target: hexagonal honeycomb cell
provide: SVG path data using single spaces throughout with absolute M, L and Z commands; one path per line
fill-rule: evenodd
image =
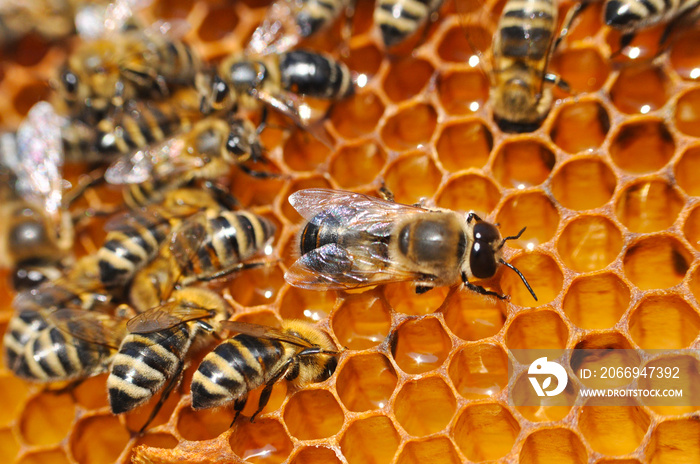
M 347 39 L 342 19 L 322 37 L 303 44 L 334 54 L 349 66 L 358 85 L 354 95 L 332 105 L 318 128 L 328 134 L 328 145 L 273 114 L 261 137 L 269 161 L 260 167 L 278 175 L 254 179 L 236 167 L 222 181 L 243 206 L 270 218 L 278 226 L 274 254 L 280 262 L 241 273 L 222 290 L 235 310 L 234 320 L 277 326 L 282 319 L 304 319 L 328 333 L 342 352 L 335 374 L 326 381 L 298 389 L 280 381 L 273 389 L 269 403 L 253 423 L 244 417 L 231 426 L 231 409 L 193 411 L 189 394 L 192 366 L 143 437 L 136 434 L 156 400 L 120 418 L 109 414 L 104 373 L 65 389 L 33 385 L 14 377 L 0 358 L 0 462 L 28 464 L 231 462 L 310 464 L 454 464 L 465 462 L 636 464 L 700 463 L 698 407 L 634 403 L 624 407 L 572 403 L 580 388 L 572 380 L 560 398 L 526 398 L 528 406 L 513 407 L 508 396 L 508 369 L 534 360 L 508 356 L 511 349 L 622 349 L 697 348 L 700 331 L 700 140 L 700 33 L 696 27 L 678 28 L 669 44 L 658 46 L 663 27 L 639 33 L 627 49 L 618 51 L 620 34 L 602 25 L 603 2 L 592 2 L 553 55 L 548 70 L 560 74 L 572 91 L 554 90 L 556 100 L 541 127 L 531 133 L 505 134 L 493 120 L 485 65 L 474 63 L 472 46 L 484 51 L 505 1 L 468 2 L 489 18 L 462 25 L 455 6 L 446 3 L 436 21 L 400 48 L 385 51 L 372 21 L 373 1 L 358 0 Z M 282 277 L 297 257 L 300 215 L 286 201 L 291 193 L 306 188 L 341 188 L 374 195 L 384 184 L 400 202 L 474 212 L 497 225 L 503 237 L 524 233 L 504 246 L 504 258 L 523 272 L 539 299 L 534 300 L 516 273 L 502 266 L 494 278 L 477 283 L 510 298 L 503 300 L 456 288 L 439 288 L 417 296 L 411 283 L 397 283 L 355 292 L 321 292 L 290 287 Z M 154 0 L 143 13 L 146 18 L 189 22 L 185 37 L 205 58 L 215 61 L 242 48 L 263 17 L 270 0 Z M 51 80 L 77 39 L 48 41 L 33 33 L 2 52 L 0 72 L 0 126 L 13 130 L 36 101 L 52 96 Z M 104 236 L 103 221 L 79 231 L 77 253 L 91 252 Z M 12 315 L 6 271 L 0 271 L 0 334 Z M 700 367 L 694 356 L 650 361 L 650 367 L 674 362 L 695 373 Z M 607 359 L 572 360 L 572 368 L 601 366 Z M 115 201 L 98 189 L 87 202 L 108 205 Z M 262 391 L 253 391 L 243 414 L 251 416 Z M 72 181 L 87 167 L 70 165 L 65 176 Z M 686 384 L 693 400 L 700 403 L 700 387 Z M 563 17 L 571 1 L 559 6 Z M 529 382 L 521 372 L 515 383 Z

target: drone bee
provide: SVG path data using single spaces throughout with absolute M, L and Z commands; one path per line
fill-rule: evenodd
M 379 26 L 383 42 L 386 48 L 392 47 L 404 41 L 427 23 L 429 18 L 441 7 L 443 0 L 380 0 L 375 4 L 374 17 L 374 23 Z
M 326 29 L 336 21 L 344 10 L 349 17 L 355 0 L 277 0 L 267 8 L 265 17 L 260 26 L 257 27 L 247 45 L 247 50 L 250 54 L 259 55 L 276 54 L 283 53 L 297 46 L 300 41 L 319 33 Z
M 237 334 L 218 345 L 212 352 L 205 356 L 194 375 L 191 383 L 192 405 L 194 409 L 214 408 L 233 402 L 235 411 L 234 423 L 246 404 L 250 391 L 265 384 L 256 410 L 250 421 L 266 406 L 275 383 L 284 378 L 299 386 L 325 380 L 332 375 L 337 365 L 338 351 L 326 335 L 312 325 L 302 321 L 289 320 L 283 321 L 281 330 L 259 325 L 227 321 L 221 323 L 221 327 Z
M 218 210 L 219 205 L 207 191 L 187 188 L 168 191 L 162 204 L 151 204 L 146 207 L 120 215 L 110 220 L 105 227 L 108 232 L 103 245 L 97 252 L 100 280 L 106 287 L 127 284 L 138 270 L 149 262 L 156 256 L 161 245 L 169 235 L 171 230 L 179 221 L 200 211 L 208 209 Z
M 502 259 L 502 248 L 508 240 L 519 238 L 525 229 L 515 236 L 502 238 L 496 227 L 471 213 L 466 216 L 447 210 L 432 210 L 400 204 L 360 194 L 322 189 L 308 189 L 295 192 L 289 199 L 290 203 L 307 221 L 300 235 L 300 257 L 285 274 L 285 280 L 293 286 L 318 290 L 338 289 L 345 290 L 393 282 L 407 281 L 416 283 L 416 293 L 423 293 L 437 286 L 449 286 L 461 282 L 469 289 L 481 294 L 494 296 L 503 299 L 507 297 L 471 283 L 470 278 L 484 279 L 493 277 L 501 263 L 517 273 L 535 300 L 536 296 L 523 275 L 513 266 Z
M 213 212 L 208 210 L 185 220 L 174 229 L 169 240 L 161 246 L 160 254 L 150 264 L 139 271 L 132 283 L 130 297 L 133 307 L 141 313 L 127 323 L 127 333 L 113 362 L 107 384 L 112 411 L 116 414 L 128 411 L 144 403 L 162 389 L 162 396 L 141 431 L 148 425 L 178 381 L 183 368 L 191 352 L 210 341 L 214 321 L 227 319 L 230 312 L 228 306 L 220 296 L 211 290 L 189 286 L 197 281 L 207 281 L 222 278 L 246 267 L 246 260 L 258 253 L 272 237 L 274 226 L 265 219 L 246 212 Z
M 553 101 L 551 83 L 568 92 L 570 88 L 560 77 L 547 71 L 550 58 L 574 19 L 585 6 L 578 4 L 570 9 L 560 34 L 556 34 L 558 12 L 556 3 L 551 0 L 508 0 L 500 17 L 491 47 L 492 52 L 491 69 L 487 71 L 490 81 L 490 91 L 489 98 L 495 119 L 501 129 L 507 132 L 529 132 L 537 129 L 550 111 Z M 462 16 L 467 22 L 471 13 L 465 12 Z M 488 60 L 479 59 L 484 66 Z M 458 8 L 464 4 L 457 2 Z
M 3 135 L 0 143 L 2 171 L 2 203 L 0 209 L 3 225 L 0 229 L 0 266 L 13 268 L 13 287 L 19 290 L 33 287 L 48 279 L 58 277 L 60 270 L 69 258 L 73 240 L 73 224 L 66 205 L 80 194 L 77 188 L 70 198 L 64 198 L 61 170 L 63 163 L 61 128 L 64 123 L 48 102 L 40 102 L 33 106 L 15 134 L 7 133 Z
M 41 382 L 52 382 L 85 378 L 105 371 L 122 338 L 126 333 L 125 324 L 131 312 L 125 308 L 116 308 L 109 294 L 99 291 L 94 258 L 89 256 L 80 261 L 64 276 L 17 295 L 12 303 L 17 312 L 10 320 L 3 342 L 7 364 L 16 375 L 24 379 Z
M 333 101 L 347 97 L 354 92 L 350 71 L 345 64 L 327 55 L 305 50 L 296 50 L 285 53 L 258 57 L 251 57 L 240 54 L 233 54 L 223 60 L 218 69 L 218 73 L 213 77 L 209 94 L 203 96 L 201 107 L 205 113 L 236 107 L 243 110 L 255 110 L 263 103 L 263 121 L 268 106 L 282 112 L 300 126 L 308 128 L 311 110 L 298 97 L 303 96 Z
M 623 32 L 620 41 L 620 48 L 622 49 L 629 45 L 637 31 L 662 23 L 669 23 L 660 42 L 664 42 L 675 23 L 688 13 L 692 12 L 690 16 L 697 20 L 698 14 L 694 12 L 700 5 L 700 0 L 677 0 L 669 1 L 651 0 L 647 1 L 637 0 L 606 0 L 604 7 L 604 20 L 605 24 Z

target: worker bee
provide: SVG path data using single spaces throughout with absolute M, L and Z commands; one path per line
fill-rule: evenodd
M 374 23 L 379 27 L 384 45 L 388 48 L 392 47 L 402 42 L 415 33 L 417 30 L 426 25 L 430 17 L 441 7 L 443 0 L 380 0 L 375 4 L 374 17 Z
M 226 321 L 221 323 L 222 328 L 227 329 L 236 334 L 219 345 L 203 359 L 192 379 L 191 388 L 193 409 L 202 409 L 218 407 L 233 402 L 235 411 L 234 422 L 246 404 L 250 391 L 264 385 L 257 408 L 250 421 L 266 406 L 275 383 L 284 378 L 299 386 L 325 380 L 332 375 L 337 365 L 338 351 L 326 334 L 306 322 L 295 320 L 285 320 L 280 330 L 269 327 L 239 322 Z
M 218 209 L 219 205 L 208 192 L 196 189 L 184 188 L 167 192 L 163 204 L 154 204 L 119 215 L 108 222 L 105 227 L 108 232 L 104 242 L 97 254 L 101 282 L 107 287 L 127 284 L 138 270 L 149 262 L 156 256 L 161 245 L 169 235 L 172 228 L 185 218 L 205 209 Z
M 138 315 L 127 322 L 127 333 L 113 359 L 107 383 L 109 401 L 112 412 L 118 414 L 126 412 L 146 402 L 159 391 L 163 390 L 160 400 L 141 431 L 145 429 L 156 414 L 162 404 L 178 383 L 188 358 L 192 353 L 211 343 L 216 322 L 227 319 L 231 313 L 227 304 L 217 293 L 208 289 L 191 287 L 173 291 L 169 299 L 163 304 Z
M 16 313 L 10 320 L 3 342 L 7 366 L 19 377 L 37 382 L 50 382 L 80 379 L 105 371 L 122 338 L 126 334 L 125 323 L 133 313 L 124 308 L 116 309 L 111 296 L 99 290 L 94 257 L 88 256 L 80 261 L 61 278 L 43 283 L 34 289 L 17 294 L 13 302 Z
M 218 68 L 218 73 L 213 77 L 209 92 L 203 96 L 201 107 L 204 113 L 236 107 L 243 110 L 255 110 L 263 103 L 263 121 L 268 106 L 281 112 L 292 119 L 295 123 L 308 130 L 314 117 L 314 111 L 299 97 L 303 96 L 333 101 L 344 98 L 352 94 L 354 90 L 350 72 L 345 64 L 327 55 L 306 50 L 295 50 L 286 53 L 257 57 L 253 57 L 238 53 L 234 53 L 222 61 Z M 322 139 L 322 135 L 313 133 Z
M 73 242 L 73 224 L 66 207 L 70 200 L 62 195 L 64 187 L 61 172 L 63 157 L 61 137 L 62 120 L 48 102 L 40 102 L 33 106 L 15 134 L 7 133 L 2 136 L 1 152 L 2 176 L 2 202 L 0 209 L 3 224 L 0 228 L 0 266 L 13 268 L 13 286 L 17 289 L 30 288 L 49 278 L 57 277 L 64 263 L 68 260 Z
M 56 86 L 71 115 L 89 124 L 95 124 L 102 119 L 119 115 L 125 102 L 138 98 L 163 98 L 171 94 L 175 87 L 192 87 L 202 68 L 201 58 L 186 44 L 171 34 L 164 33 L 165 25 L 160 23 L 150 27 L 130 27 L 92 40 L 82 41 L 69 57 L 60 74 Z
M 176 384 L 191 352 L 210 341 L 215 321 L 229 318 L 229 307 L 220 296 L 211 290 L 190 286 L 197 281 L 206 281 L 222 278 L 248 266 L 246 260 L 260 252 L 273 236 L 274 226 L 267 220 L 247 212 L 215 212 L 208 210 L 185 220 L 174 229 L 169 240 L 161 246 L 160 254 L 148 265 L 138 272 L 132 283 L 130 297 L 133 307 L 141 313 L 127 323 L 127 333 L 112 364 L 107 384 L 112 411 L 116 414 L 128 411 L 144 403 L 163 388 L 161 398 L 141 431 L 145 429 Z
M 321 32 L 326 29 L 336 21 L 344 10 L 349 18 L 353 8 L 354 0 L 277 0 L 268 7 L 264 19 L 252 34 L 247 46 L 247 51 L 251 54 L 262 55 L 283 53 L 297 46 L 300 41 Z
M 690 17 L 697 20 L 698 14 L 694 12 L 700 5 L 700 0 L 675 0 L 671 1 L 651 0 L 606 0 L 604 7 L 604 20 L 605 24 L 622 32 L 622 36 L 620 40 L 620 50 L 629 45 L 638 31 L 658 24 L 669 23 L 662 37 L 661 42 L 665 41 L 674 25 L 683 18 L 684 22 L 687 18 L 682 17 L 691 12 Z
M 536 296 L 524 276 L 512 265 L 502 259 L 502 248 L 508 240 L 519 238 L 525 229 L 515 236 L 502 238 L 496 226 L 471 213 L 466 216 L 447 210 L 432 210 L 397 203 L 356 193 L 319 189 L 309 189 L 296 192 L 289 197 L 290 203 L 307 221 L 300 235 L 299 249 L 301 256 L 289 269 L 284 279 L 293 286 L 318 290 L 338 289 L 345 290 L 393 282 L 407 281 L 416 283 L 416 293 L 423 293 L 437 286 L 449 286 L 461 282 L 469 289 L 481 294 L 494 296 L 504 299 L 508 297 L 471 283 L 470 279 L 485 279 L 493 277 L 501 263 L 515 271 L 536 300 Z
M 250 120 L 237 118 L 229 120 L 214 116 L 196 122 L 190 131 L 165 140 L 159 144 L 152 145 L 120 157 L 105 171 L 105 178 L 108 183 L 125 186 L 124 197 L 127 206 L 134 208 L 161 201 L 166 192 L 187 185 L 196 180 L 213 180 L 229 172 L 230 166 L 235 165 L 248 174 L 258 177 L 274 176 L 274 174 L 252 170 L 246 166 L 246 162 L 265 161 L 257 130 Z
M 78 162 L 98 162 L 113 161 L 117 158 L 130 156 L 138 150 L 165 142 L 168 138 L 191 131 L 195 123 L 201 119 L 201 112 L 199 112 L 199 93 L 194 89 L 179 89 L 166 100 L 158 101 L 132 100 L 125 102 L 118 117 L 106 117 L 95 124 L 89 124 L 79 119 L 71 119 L 64 126 L 62 132 L 66 160 Z
M 487 61 L 480 56 L 480 63 L 486 67 L 490 82 L 489 100 L 495 120 L 504 132 L 529 132 L 537 129 L 549 112 L 553 102 L 553 96 L 550 84 L 556 84 L 568 93 L 569 87 L 560 77 L 547 71 L 550 58 L 574 19 L 582 10 L 582 4 L 577 4 L 569 10 L 560 34 L 556 34 L 558 12 L 556 3 L 551 0 L 508 0 L 499 19 L 491 50 L 492 55 L 490 70 Z M 462 16 L 468 23 L 471 12 L 463 12 Z M 464 8 L 467 0 L 457 3 L 458 8 Z M 479 56 L 479 50 L 473 47 Z

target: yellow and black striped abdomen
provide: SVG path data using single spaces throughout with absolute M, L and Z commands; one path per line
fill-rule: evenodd
M 130 334 L 125 337 L 117 353 L 114 357 L 107 383 L 109 400 L 112 411 L 116 414 L 128 411 L 146 402 L 165 385 L 167 381 L 176 375 L 184 357 L 191 346 L 193 334 L 198 330 L 185 324 L 181 324 L 172 328 L 156 332 L 141 334 Z
M 223 211 L 202 221 L 195 217 L 193 223 L 187 220 L 182 223 L 180 229 L 174 233 L 173 248 L 173 253 L 185 275 L 192 279 L 203 278 L 231 269 L 262 251 L 269 239 L 274 235 L 275 227 L 268 219 L 245 211 L 234 212 L 230 211 Z
M 496 42 L 500 50 L 494 50 L 495 55 L 519 59 L 542 60 L 547 57 L 557 24 L 557 9 L 552 0 L 509 0 L 506 4 L 498 25 Z
M 203 409 L 221 406 L 234 401 L 239 404 L 244 404 L 250 391 L 266 383 L 273 378 L 288 358 L 283 344 L 278 341 L 259 338 L 243 334 L 239 334 L 220 344 L 210 353 L 206 355 L 193 377 L 191 385 L 192 399 L 192 405 L 194 409 Z

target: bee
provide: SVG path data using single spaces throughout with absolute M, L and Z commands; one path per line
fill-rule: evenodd
M 380 0 L 375 4 L 374 17 L 374 23 L 379 27 L 384 45 L 389 48 L 399 44 L 415 33 L 419 29 L 425 26 L 431 16 L 441 7 L 443 0 Z
M 215 321 L 228 319 L 230 312 L 228 306 L 218 294 L 210 290 L 191 286 L 198 281 L 209 281 L 227 276 L 248 266 L 245 261 L 259 252 L 272 237 L 275 227 L 267 220 L 247 212 L 235 212 L 225 211 L 218 213 L 209 210 L 186 219 L 174 229 L 169 240 L 162 245 L 159 255 L 150 264 L 139 271 L 133 280 L 130 295 L 132 306 L 141 313 L 127 323 L 127 333 L 113 361 L 107 383 L 111 408 L 115 414 L 128 411 L 144 403 L 162 389 L 161 397 L 141 431 L 146 428 L 178 381 L 190 353 L 211 341 Z
M 604 7 L 604 20 L 605 24 L 622 32 L 622 36 L 620 40 L 620 50 L 629 45 L 638 31 L 658 24 L 669 23 L 661 39 L 662 44 L 666 39 L 671 29 L 685 14 L 695 11 L 700 4 L 700 0 L 675 0 L 666 2 L 658 0 L 643 1 L 639 0 L 606 0 Z M 690 17 L 697 19 L 697 13 L 691 13 Z
M 13 287 L 18 290 L 32 287 L 48 279 L 60 275 L 60 270 L 69 259 L 74 235 L 72 220 L 65 206 L 71 201 L 63 196 L 63 181 L 61 173 L 64 155 L 61 143 L 61 129 L 63 122 L 48 102 L 39 102 L 33 106 L 15 134 L 7 133 L 3 135 L 1 144 L 2 186 L 0 216 L 3 220 L 0 229 L 0 266 L 13 268 Z
M 218 210 L 219 205 L 207 191 L 183 188 L 167 192 L 163 204 L 153 204 L 118 216 L 110 220 L 105 227 L 108 232 L 103 244 L 97 252 L 100 280 L 106 287 L 126 285 L 140 268 L 148 263 L 156 256 L 161 245 L 169 235 L 172 228 L 182 219 L 206 209 Z
M 218 73 L 213 77 L 210 92 L 202 97 L 201 109 L 206 113 L 237 107 L 243 110 L 255 110 L 263 103 L 263 121 L 268 106 L 280 111 L 302 127 L 308 128 L 312 110 L 299 99 L 303 96 L 334 101 L 350 96 L 354 91 L 350 72 L 346 65 L 325 54 L 304 50 L 295 50 L 286 53 L 255 57 L 234 53 L 222 61 L 218 68 Z
M 125 325 L 132 312 L 124 308 L 116 309 L 110 294 L 99 291 L 94 258 L 89 256 L 80 261 L 61 278 L 42 284 L 36 288 L 18 294 L 13 301 L 16 313 L 10 320 L 3 342 L 7 364 L 17 376 L 31 381 L 50 382 L 80 379 L 105 371 L 122 338 L 126 334 Z
M 66 160 L 77 162 L 104 162 L 131 155 L 138 150 L 153 145 L 163 143 L 170 137 L 189 132 L 201 117 L 199 110 L 199 93 L 194 89 L 179 89 L 166 100 L 156 101 L 132 100 L 125 102 L 118 118 L 106 117 L 95 124 L 89 124 L 78 119 L 71 119 L 63 128 L 62 134 Z
M 279 0 L 268 6 L 264 19 L 254 32 L 247 46 L 247 51 L 251 54 L 262 55 L 283 53 L 297 46 L 301 40 L 308 38 L 325 30 L 337 20 L 344 10 L 349 18 L 353 8 L 354 0 Z
M 185 186 L 196 180 L 213 180 L 228 172 L 231 166 L 235 165 L 245 172 L 256 177 L 268 177 L 274 174 L 252 170 L 244 164 L 250 161 L 265 161 L 257 129 L 250 120 L 236 118 L 228 120 L 215 116 L 211 116 L 195 123 L 190 131 L 165 140 L 160 144 L 153 145 L 121 156 L 105 171 L 105 179 L 109 184 L 124 185 L 124 201 L 131 209 L 162 201 L 167 191 Z
M 491 69 L 487 71 L 490 81 L 489 99 L 495 120 L 504 132 L 529 132 L 537 129 L 548 114 L 553 102 L 551 83 L 569 92 L 568 84 L 555 74 L 547 72 L 550 58 L 575 18 L 585 6 L 579 3 L 569 10 L 560 34 L 556 34 L 558 15 L 557 4 L 552 0 L 508 0 L 499 19 L 496 32 L 493 38 L 492 47 Z M 462 16 L 468 21 L 470 14 L 465 12 Z M 478 60 L 488 68 L 487 60 Z M 458 7 L 464 6 L 464 2 L 457 2 Z
M 77 2 L 70 0 L 29 0 L 25 1 L 15 0 L 5 0 L 0 5 L 0 44 L 5 46 L 16 42 L 31 33 L 35 33 L 47 40 L 56 40 L 66 37 L 74 31 L 73 19 L 74 9 Z
M 157 24 L 150 28 L 132 27 L 91 40 L 81 42 L 73 52 L 60 72 L 56 86 L 71 116 L 93 125 L 104 118 L 119 115 L 125 102 L 138 98 L 150 98 L 161 99 L 169 95 L 177 86 L 192 87 L 203 66 L 201 59 L 191 47 L 175 37 L 162 32 L 164 24 Z
M 519 238 L 525 229 L 515 236 L 502 238 L 496 226 L 471 213 L 465 216 L 449 210 L 431 210 L 415 206 L 409 206 L 356 193 L 321 189 L 308 189 L 295 192 L 289 199 L 290 203 L 307 221 L 300 235 L 299 248 L 301 256 L 286 272 L 285 280 L 293 286 L 317 290 L 346 290 L 393 282 L 414 282 L 419 294 L 438 286 L 450 286 L 461 282 L 471 291 L 504 299 L 508 297 L 471 283 L 470 279 L 484 279 L 493 277 L 501 264 L 505 265 L 517 273 L 536 301 L 536 295 L 521 272 L 502 258 L 502 248 L 508 240 Z
M 221 327 L 236 333 L 205 356 L 194 375 L 191 382 L 192 404 L 193 409 L 204 409 L 222 406 L 233 402 L 235 411 L 234 423 L 246 404 L 250 391 L 264 385 L 257 408 L 250 421 L 267 405 L 274 384 L 284 378 L 298 386 L 323 381 L 330 377 L 335 370 L 339 353 L 326 334 L 306 322 L 295 320 L 285 320 L 280 330 L 269 327 L 239 322 L 226 321 L 221 323 Z
M 159 391 L 163 390 L 160 400 L 140 432 L 145 429 L 179 381 L 187 360 L 191 353 L 212 342 L 215 322 L 227 319 L 230 314 L 228 304 L 216 293 L 208 289 L 191 287 L 173 291 L 169 300 L 160 306 L 155 307 L 130 319 L 126 324 L 128 332 L 113 359 L 107 383 L 109 401 L 112 412 L 118 414 L 126 412 L 146 402 Z

